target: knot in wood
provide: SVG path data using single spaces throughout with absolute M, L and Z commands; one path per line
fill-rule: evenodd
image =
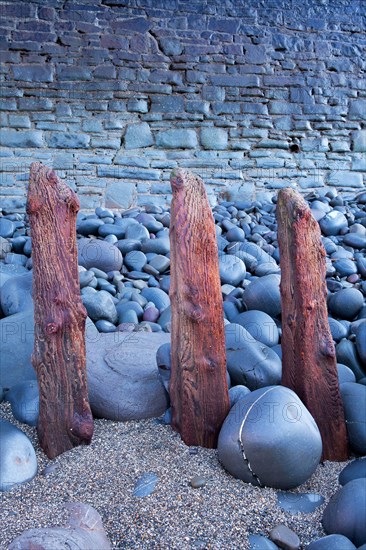
M 56 333 L 58 329 L 58 327 L 57 323 L 53 322 L 47 324 L 46 329 L 47 333 L 52 334 L 52 333 Z
M 180 176 L 175 176 L 171 178 L 171 183 L 173 190 L 175 189 L 179 189 L 183 188 L 184 184 L 183 178 Z
M 189 315 L 192 320 L 197 322 L 198 321 L 202 320 L 204 317 L 204 313 L 201 307 L 199 306 L 193 306 L 190 310 Z

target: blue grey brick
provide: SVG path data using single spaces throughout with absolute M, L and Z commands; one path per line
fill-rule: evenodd
M 38 99 L 32 98 L 21 98 L 17 101 L 19 101 L 19 110 L 24 110 L 36 112 L 42 110 L 40 111 L 47 110 L 53 110 L 53 103 L 50 99 L 42 98 Z
M 154 141 L 149 124 L 146 122 L 135 124 L 131 124 L 127 126 L 126 133 L 124 139 L 125 149 L 134 149 L 138 148 L 147 147 L 153 145 Z
M 108 110 L 111 111 L 123 112 L 126 111 L 126 102 L 124 101 L 117 100 L 113 100 L 108 102 Z
M 329 143 L 327 138 L 305 138 L 301 140 L 301 147 L 302 151 L 307 152 L 314 152 L 312 151 L 321 152 L 327 152 L 329 149 Z
M 262 103 L 251 103 L 245 102 L 243 103 L 242 104 L 242 113 L 247 114 L 268 115 L 268 108 L 266 104 Z
M 224 114 L 239 114 L 240 112 L 240 103 L 238 102 L 215 102 L 212 107 L 213 113 L 217 115 Z
M 131 167 L 148 168 L 149 164 L 148 160 L 144 157 L 140 156 L 126 156 L 124 150 L 121 150 L 116 156 L 113 161 L 115 165 L 116 164 L 119 165 L 123 165 Z
M 105 198 L 105 207 L 110 208 L 126 209 L 130 207 L 135 201 L 136 197 L 136 189 L 135 185 L 129 182 L 121 181 L 110 182 L 107 188 Z
M 330 173 L 328 180 L 328 184 L 332 186 L 343 187 L 359 188 L 363 187 L 363 178 L 361 173 L 343 170 L 338 170 Z
M 210 30 L 231 34 L 235 34 L 238 30 L 240 21 L 232 18 L 216 18 L 213 17 L 209 19 L 208 28 Z
M 119 20 L 112 22 L 111 26 L 113 30 L 117 33 L 121 32 L 122 35 L 126 32 L 131 32 L 129 33 L 135 32 L 144 33 L 148 31 L 151 26 L 151 22 L 146 19 L 142 17 L 138 17 L 134 18 L 130 18 L 122 20 Z
M 156 144 L 158 147 L 172 149 L 191 149 L 196 148 L 198 144 L 196 132 L 190 129 L 172 129 L 168 130 L 159 132 L 156 138 Z
M 258 76 L 254 75 L 239 75 L 235 76 L 227 75 L 211 75 L 211 84 L 216 86 L 237 87 L 260 87 L 260 80 Z
M 132 167 L 126 168 L 118 166 L 98 166 L 98 176 L 102 177 L 106 177 L 115 179 L 150 180 L 159 180 L 160 175 L 158 170 L 152 170 L 144 169 L 136 167 Z
M 301 106 L 296 104 L 292 104 L 284 101 L 271 101 L 269 104 L 269 110 L 270 114 L 278 115 L 282 115 L 301 114 Z
M 314 102 L 314 97 L 310 94 L 309 90 L 301 88 L 291 88 L 290 93 L 290 97 L 292 102 L 297 103 L 309 103 L 313 104 Z
M 33 64 L 13 65 L 12 69 L 14 77 L 14 80 L 18 81 L 33 82 L 53 82 L 53 65 L 44 63 L 45 64 Z
M 210 106 L 208 102 L 200 101 L 196 100 L 194 101 L 187 101 L 186 104 L 186 111 L 189 113 L 195 113 L 202 114 L 206 115 L 209 114 L 210 108 Z
M 17 108 L 16 100 L 14 99 L 2 99 L 0 102 L 0 110 L 3 111 L 15 111 Z
M 79 162 L 82 164 L 109 164 L 113 163 L 111 158 L 107 156 L 103 156 L 98 154 L 99 155 L 80 155 L 79 158 Z
M 9 126 L 13 128 L 30 128 L 31 124 L 29 116 L 25 115 L 16 115 L 10 114 L 9 117 Z
M 91 80 L 92 76 L 90 70 L 84 67 L 76 66 L 72 65 L 68 65 L 64 66 L 60 65 L 57 68 L 57 75 L 59 80 L 63 80 L 82 81 Z
M 80 148 L 88 148 L 90 141 L 90 136 L 86 134 L 60 133 L 54 132 L 56 133 L 51 133 L 47 140 L 48 142 L 48 146 L 52 148 L 69 148 L 73 149 Z
M 360 158 L 358 159 L 353 159 L 352 164 L 351 170 L 353 171 L 366 172 L 366 158 Z
M 359 131 L 354 131 L 352 134 L 353 151 L 358 152 L 366 152 L 366 130 L 361 130 Z
M 184 111 L 184 98 L 181 96 L 161 96 L 157 95 L 152 97 L 151 102 L 151 112 L 171 112 L 176 113 Z
M 142 99 L 132 99 L 128 101 L 127 106 L 128 111 L 132 112 L 147 113 L 148 111 L 148 103 L 146 100 Z
M 27 148 L 40 147 L 44 146 L 43 139 L 43 135 L 42 131 L 36 130 L 25 130 L 19 131 L 11 129 L 4 129 L 0 131 L 0 145 L 8 147 L 20 147 Z
M 93 117 L 94 118 L 84 120 L 82 123 L 82 129 L 87 132 L 102 132 L 103 130 L 103 126 L 101 120 L 97 120 Z
M 103 65 L 96 67 L 96 68 L 93 72 L 93 74 L 94 78 L 103 79 L 115 79 L 116 77 L 116 70 L 114 66 L 115 65 Z
M 181 54 L 183 50 L 183 47 L 179 40 L 173 38 L 167 37 L 160 37 L 159 42 L 160 46 L 165 55 L 170 56 L 177 56 Z
M 266 46 L 245 44 L 244 47 L 244 52 L 245 58 L 248 63 L 259 64 L 265 63 L 267 59 L 266 51 L 265 47 Z
M 298 180 L 297 180 L 299 184 L 302 189 L 307 189 L 323 187 L 324 185 L 324 177 L 319 174 L 315 174 L 317 175 L 310 175 L 303 177 L 298 178 Z
M 202 89 L 202 98 L 211 101 L 224 101 L 225 97 L 225 89 L 217 86 L 203 86 Z
M 204 149 L 215 150 L 222 150 L 227 149 L 228 145 L 228 131 L 222 128 L 210 127 L 205 128 L 201 128 L 200 134 L 200 138 L 201 144 Z
M 115 137 L 104 135 L 106 136 L 98 137 L 92 137 L 91 140 L 90 146 L 94 148 L 98 148 L 109 149 L 118 150 L 121 146 L 121 138 L 119 137 Z

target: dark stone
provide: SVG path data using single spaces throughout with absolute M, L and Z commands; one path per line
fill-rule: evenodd
M 2 217 L 1 219 L 0 217 L 0 236 L 4 238 L 10 238 L 12 237 L 15 230 L 15 226 L 13 222 L 7 219 Z
M 218 448 L 219 458 L 225 468 L 235 477 L 256 485 L 262 485 L 286 490 L 302 484 L 313 474 L 319 462 L 322 451 L 321 436 L 313 418 L 295 393 L 290 389 L 280 386 L 269 386 L 255 391 L 236 403 L 225 420 L 219 435 Z
M 339 291 L 330 296 L 328 304 L 329 309 L 332 314 L 336 317 L 342 319 L 353 320 L 357 315 L 361 309 L 363 305 L 363 296 L 361 292 L 355 288 L 347 288 Z
M 296 533 L 284 525 L 280 524 L 273 528 L 270 532 L 269 536 L 271 540 L 277 544 L 278 546 L 284 550 L 300 550 L 300 540 Z
M 285 492 L 281 491 L 277 493 L 277 501 L 280 508 L 293 514 L 300 513 L 313 513 L 325 500 L 323 496 L 317 494 L 309 493 L 303 493 Z
M 133 493 L 134 497 L 145 497 L 151 494 L 155 489 L 156 485 L 159 480 L 158 476 L 153 473 L 145 473 L 136 481 Z
M 346 537 L 342 535 L 337 534 L 333 534 L 314 541 L 307 546 L 307 550 L 356 550 L 356 546 Z
M 19 421 L 27 424 L 31 426 L 36 426 L 38 422 L 39 406 L 39 394 L 37 381 L 33 380 L 26 380 L 11 387 L 9 391 L 6 395 L 6 399 L 11 405 L 12 412 L 15 418 Z
M 105 272 L 114 271 L 118 271 L 121 269 L 123 260 L 120 250 L 114 245 L 100 239 L 84 238 L 78 239 L 78 259 L 79 265 L 81 265 L 87 269 L 94 267 L 101 269 Z
M 361 455 L 366 454 L 366 417 L 365 413 L 366 409 L 366 386 L 356 383 L 347 382 L 342 384 L 340 388 L 344 409 L 347 431 L 350 445 L 353 451 Z
M 229 284 L 237 286 L 244 280 L 246 273 L 246 268 L 244 262 L 240 259 L 234 255 L 222 254 L 219 258 L 219 272 L 222 285 L 223 284 Z
M 37 472 L 37 461 L 34 449 L 28 437 L 19 429 L 4 419 L 0 419 L 0 491 L 7 491 L 11 489 L 16 485 L 24 483 L 33 479 Z
M 120 251 L 121 253 L 125 255 L 129 252 L 136 250 L 140 250 L 142 246 L 140 241 L 139 241 L 135 239 L 122 239 L 124 240 L 119 240 L 116 246 Z
M 93 414 L 97 417 L 121 421 L 155 417 L 162 415 L 168 406 L 168 396 L 159 379 L 156 358 L 157 349 L 164 343 L 169 341 L 170 336 L 163 333 L 141 333 L 119 332 L 112 334 L 99 334 L 99 338 L 87 345 L 87 369 L 89 398 Z
M 80 222 L 77 226 L 77 232 L 81 235 L 86 236 L 86 237 L 90 235 L 98 235 L 99 226 L 100 227 L 104 225 L 104 222 L 100 219 L 95 219 L 91 218 L 93 219 L 87 219 Z
M 256 340 L 270 347 L 278 344 L 279 338 L 279 332 L 277 326 L 271 317 L 267 314 L 261 311 L 253 310 L 243 312 L 233 319 L 232 322 L 240 325 L 246 329 Z
M 366 513 L 366 478 L 359 478 L 349 482 L 338 490 L 331 498 L 324 511 L 322 522 L 324 529 L 327 534 L 341 534 L 349 538 L 357 547 L 366 543 L 366 525 L 365 521 Z
M 107 292 L 103 290 L 99 291 L 96 291 L 90 287 L 86 287 L 87 293 L 82 292 L 82 300 L 90 318 L 95 321 L 104 319 L 114 324 L 117 322 L 118 317 L 115 305 L 112 296 Z
M 355 375 L 357 381 L 361 379 L 366 376 L 366 373 L 362 367 L 358 357 L 355 345 L 350 340 L 346 339 L 342 339 L 336 346 L 336 352 L 337 362 L 343 364 L 347 366 L 352 370 Z
M 347 218 L 340 212 L 336 210 L 332 210 L 319 220 L 319 224 L 323 234 L 327 236 L 337 235 L 344 229 L 348 227 Z
M 124 258 L 124 263 L 128 269 L 133 270 L 142 271 L 142 270 L 147 262 L 147 260 L 146 256 L 143 252 L 136 250 L 127 253 Z
M 335 319 L 331 317 L 328 317 L 328 320 L 331 333 L 333 340 L 338 343 L 342 338 L 346 338 L 348 335 L 348 331 L 345 326 Z
M 356 331 L 356 348 L 359 356 L 364 365 L 366 366 L 366 320 L 361 323 L 360 323 Z
M 103 237 L 109 236 L 110 235 L 114 235 L 117 239 L 121 239 L 125 236 L 125 231 L 122 227 L 112 223 L 103 223 L 105 224 L 99 226 L 98 230 L 98 234 Z
M 342 363 L 337 363 L 338 378 L 339 384 L 345 383 L 348 382 L 356 382 L 356 378 L 355 375 L 351 369 L 345 365 L 341 364 Z
M 342 486 L 355 479 L 366 478 L 366 457 L 361 457 L 363 458 L 356 459 L 351 462 L 340 472 L 339 477 L 339 482 Z
M 150 288 L 146 287 L 141 291 L 141 295 L 145 298 L 150 302 L 154 303 L 157 309 L 162 312 L 170 306 L 170 300 L 168 295 L 162 290 L 158 288 Z
M 32 307 L 32 272 L 27 272 L 22 275 L 19 275 L 9 279 L 5 282 L 1 289 L 1 309 L 6 316 L 11 316 L 22 311 L 24 311 Z
M 229 391 L 230 408 L 231 408 L 240 400 L 247 396 L 247 395 L 252 392 L 246 386 L 242 385 L 237 385 L 230 388 Z
M 346 258 L 340 258 L 333 262 L 332 266 L 336 271 L 339 275 L 341 277 L 346 277 L 357 273 L 357 267 L 355 262 L 350 259 Z
M 246 288 L 243 297 L 243 304 L 250 310 L 258 310 L 263 311 L 272 317 L 276 317 L 281 311 L 281 302 L 279 285 L 280 281 L 280 276 L 276 274 L 269 274 L 252 281 Z
M 265 537 L 260 535 L 255 535 L 249 534 L 248 536 L 250 547 L 249 545 L 249 550 L 278 550 L 279 548 L 276 544 Z
M 280 384 L 282 373 L 282 367 L 280 358 L 271 348 L 257 341 L 241 326 L 237 324 L 229 324 L 225 326 L 226 342 L 227 368 L 234 385 L 246 385 L 250 390 L 254 390 L 271 385 Z

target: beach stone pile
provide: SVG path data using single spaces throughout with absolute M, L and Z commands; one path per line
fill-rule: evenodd
M 313 418 L 295 394 L 281 385 L 281 343 L 280 256 L 277 238 L 276 197 L 270 202 L 222 202 L 213 208 L 217 239 L 226 338 L 227 372 L 231 410 L 222 428 L 219 440 L 219 459 L 229 472 L 247 482 L 287 490 L 304 482 L 315 470 L 321 455 L 321 438 Z M 171 309 L 169 296 L 170 274 L 169 211 L 157 206 L 149 205 L 119 212 L 98 207 L 93 214 L 78 214 L 77 223 L 79 271 L 81 297 L 88 314 L 86 329 L 87 366 L 90 403 L 95 416 L 117 420 L 163 416 L 162 422 L 170 422 L 169 398 Z M 366 453 L 366 192 L 346 198 L 332 190 L 323 196 L 312 193 L 306 197 L 314 217 L 319 223 L 326 255 L 326 277 L 330 329 L 336 348 L 339 379 L 351 449 L 357 457 Z M 26 216 L 19 214 L 10 214 L 0 219 L 0 266 L 2 353 L 0 376 L 1 395 L 10 402 L 15 418 L 31 425 L 36 425 L 38 412 L 38 392 L 31 360 L 33 346 L 32 243 Z M 361 496 L 362 482 L 352 478 L 350 489 L 345 485 L 325 510 L 323 523 L 328 536 L 314 548 L 330 548 L 334 537 L 345 537 L 358 547 L 365 543 L 361 526 L 362 498 L 358 496 L 354 516 L 348 513 L 345 526 L 339 519 L 338 507 L 348 506 L 348 491 Z M 0 425 L 0 441 L 9 436 L 9 427 Z M 16 478 L 18 483 L 28 481 L 36 469 Z M 15 431 L 8 453 L 19 444 Z M 8 460 L 1 444 L 0 460 Z M 271 408 L 268 403 L 283 404 Z

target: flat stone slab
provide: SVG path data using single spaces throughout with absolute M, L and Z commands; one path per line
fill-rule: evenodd
M 98 334 L 95 339 L 87 341 L 87 367 L 89 398 L 91 407 L 94 415 L 102 418 L 121 421 L 158 417 L 164 413 L 168 406 L 168 396 L 159 378 L 156 357 L 157 349 L 163 344 L 170 341 L 170 335 L 165 333 L 117 332 Z

